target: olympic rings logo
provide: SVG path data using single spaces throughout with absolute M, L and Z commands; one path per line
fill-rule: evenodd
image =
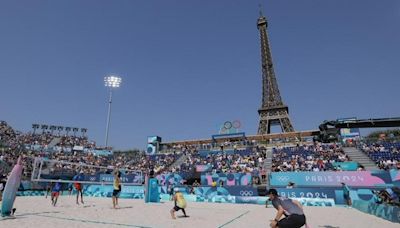
M 224 134 L 229 132 L 232 128 L 238 130 L 241 126 L 241 122 L 239 120 L 235 120 L 233 121 L 225 121 L 220 130 L 220 133 Z
M 232 127 L 232 122 L 228 121 L 227 120 L 224 124 L 224 128 L 227 129 L 231 129 Z
M 277 180 L 281 182 L 285 182 L 289 181 L 290 178 L 287 176 L 280 176 L 276 179 L 279 179 Z
M 240 190 L 240 195 L 243 196 L 253 196 L 253 191 L 242 190 L 241 192 Z
M 96 177 L 92 177 L 94 176 L 90 177 L 90 181 L 96 181 Z
M 241 122 L 239 120 L 235 120 L 234 122 L 233 120 L 232 126 L 233 124 L 233 128 L 238 129 L 241 127 Z

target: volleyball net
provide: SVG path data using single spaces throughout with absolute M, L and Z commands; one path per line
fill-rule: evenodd
M 110 166 L 106 167 L 73 162 L 60 161 L 56 160 L 51 160 L 43 158 L 35 158 L 33 162 L 31 181 L 34 182 L 49 182 L 70 183 L 74 183 L 78 182 L 84 184 L 113 184 L 115 167 Z M 142 185 L 144 181 L 143 173 L 140 171 L 120 168 L 118 169 L 121 173 L 121 181 L 123 185 Z

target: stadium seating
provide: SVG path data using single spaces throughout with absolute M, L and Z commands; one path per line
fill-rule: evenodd
M 372 160 L 376 162 L 377 166 L 381 169 L 387 170 L 390 169 L 399 169 L 400 167 L 400 143 L 398 142 L 390 142 L 380 141 L 382 142 L 367 143 L 363 143 L 359 146 L 361 150 L 369 156 Z
M 338 167 L 333 166 L 335 162 L 345 162 L 350 161 L 349 157 L 347 156 L 339 145 L 333 144 L 317 144 L 316 146 L 308 145 L 299 146 L 293 147 L 279 147 L 273 149 L 272 170 L 276 172 L 287 171 L 330 171 L 337 170 Z

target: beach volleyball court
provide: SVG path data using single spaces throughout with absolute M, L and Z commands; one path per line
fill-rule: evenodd
M 113 210 L 111 198 L 103 198 L 85 197 L 85 205 L 75 205 L 75 196 L 60 196 L 56 207 L 51 206 L 50 198 L 45 199 L 44 195 L 35 197 L 17 197 L 15 204 L 17 209 L 16 218 L 0 221 L 0 227 L 21 228 L 39 228 L 44 227 L 61 228 L 86 227 L 90 228 L 99 227 L 188 227 L 196 228 L 221 227 L 269 227 L 269 221 L 274 218 L 276 211 L 272 207 L 266 208 L 262 205 L 205 203 L 188 202 L 187 213 L 190 217 L 186 218 L 181 217 L 181 211 L 175 214 L 179 217 L 175 220 L 171 219 L 169 212 L 173 205 L 173 201 L 145 204 L 142 200 L 120 199 L 120 209 Z M 361 212 L 357 210 L 339 207 L 305 207 L 305 211 L 310 228 L 319 227 L 333 228 L 338 227 L 342 228 L 373 227 L 398 228 L 397 224 Z

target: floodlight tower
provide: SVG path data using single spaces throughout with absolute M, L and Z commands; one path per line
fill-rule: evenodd
M 110 123 L 111 110 L 112 98 L 112 93 L 114 88 L 119 88 L 120 85 L 122 80 L 121 77 L 110 75 L 112 76 L 108 76 L 104 77 L 105 86 L 109 88 L 109 100 L 108 113 L 106 129 L 105 144 L 106 149 L 108 146 L 108 139 Z

